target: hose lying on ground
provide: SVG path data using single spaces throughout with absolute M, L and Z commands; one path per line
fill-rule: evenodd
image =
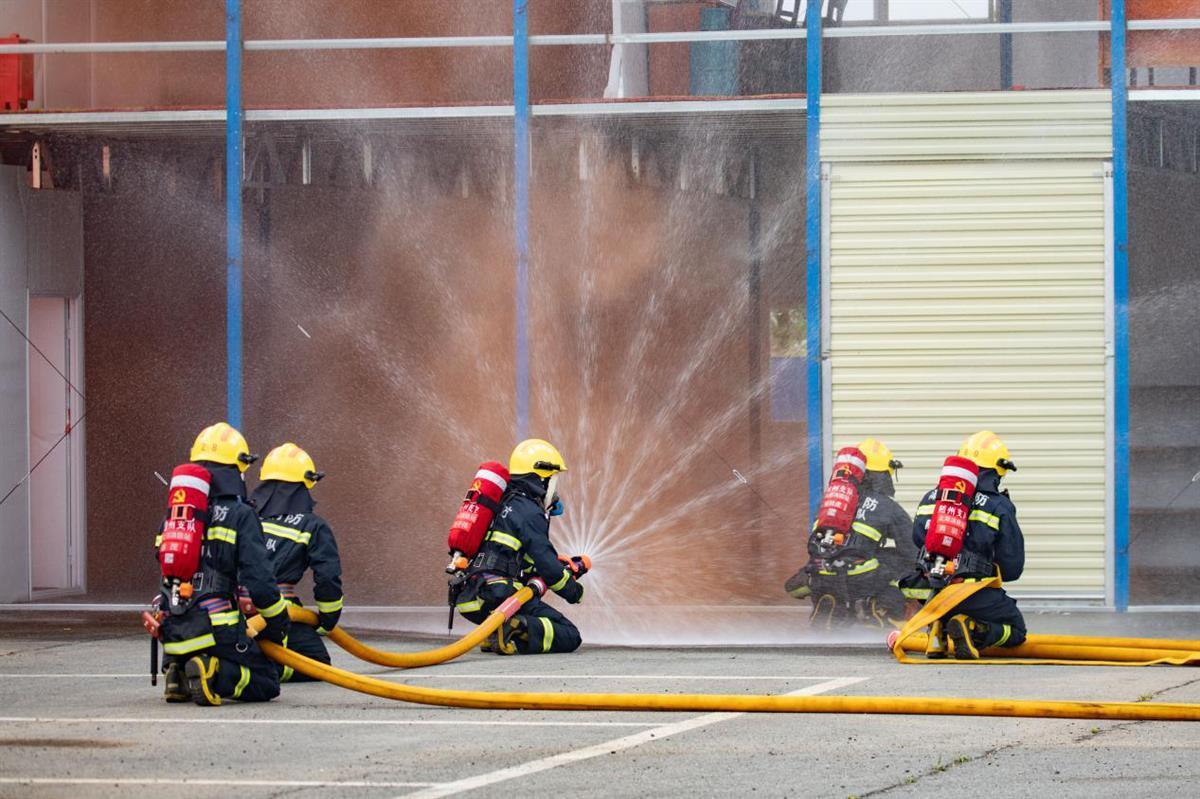
M 355 691 L 384 698 L 426 705 L 487 709 L 563 711 L 633 711 L 817 713 L 972 716 L 1109 720 L 1200 721 L 1200 704 L 1188 704 L 982 699 L 938 697 L 796 696 L 693 694 L 616 694 L 489 692 L 428 688 L 401 684 L 350 672 L 317 662 L 271 642 L 261 641 L 262 650 L 269 658 L 314 678 Z
M 518 710 L 807 713 L 973 716 L 1107 720 L 1200 721 L 1200 704 L 1059 701 L 928 697 L 798 696 L 695 694 L 590 694 L 463 691 L 412 686 L 357 674 L 315 661 L 268 641 L 259 641 L 263 652 L 271 659 L 311 677 L 358 692 L 389 699 L 433 706 Z M 370 648 L 337 628 L 329 637 L 353 654 L 366 653 L 371 661 L 385 665 L 402 662 L 409 666 L 430 665 L 458 656 L 485 639 L 533 594 L 525 588 L 490 615 L 483 625 L 454 644 L 424 653 L 391 654 Z M 316 623 L 315 614 L 296 607 L 290 616 L 299 623 Z M 914 638 L 916 627 L 897 643 L 898 657 L 903 654 L 904 639 Z M 262 620 L 250 620 L 252 634 L 262 627 Z M 1009 660 L 997 661 L 1009 664 L 1021 661 Z M 951 597 L 957 604 L 963 597 Z
M 1022 645 L 1009 648 L 991 648 L 982 652 L 988 657 L 972 660 L 911 658 L 908 652 L 924 652 L 929 638 L 921 631 L 933 622 L 944 617 L 967 598 L 984 588 L 1001 586 L 1000 577 L 994 577 L 980 582 L 950 584 L 936 594 L 909 620 L 890 643 L 894 655 L 900 663 L 948 665 L 1064 665 L 1137 666 L 1160 665 L 1200 665 L 1200 642 L 1189 641 L 1068 636 L 1045 636 L 1029 635 Z
M 409 653 L 393 653 L 373 648 L 361 642 L 339 627 L 335 627 L 326 637 L 350 654 L 362 660 L 383 666 L 395 668 L 417 668 L 439 664 L 456 658 L 480 645 L 534 595 L 532 589 L 524 587 L 497 607 L 478 627 L 455 642 L 433 650 Z M 318 622 L 316 614 L 297 605 L 288 605 L 289 617 L 294 622 L 316 626 Z M 248 627 L 256 634 L 265 626 L 265 621 L 258 615 L 247 620 Z

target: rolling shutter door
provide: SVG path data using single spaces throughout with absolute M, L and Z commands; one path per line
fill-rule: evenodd
M 1013 592 L 1022 596 L 1104 598 L 1106 579 L 1106 219 L 1104 162 L 1095 158 L 1084 160 L 835 163 L 829 166 L 828 362 L 832 443 L 836 448 L 872 435 L 885 440 L 904 464 L 897 497 L 911 514 L 920 495 L 934 484 L 940 463 L 971 432 L 991 428 L 1007 442 L 1020 471 L 1006 476 L 1026 539 L 1028 568 Z

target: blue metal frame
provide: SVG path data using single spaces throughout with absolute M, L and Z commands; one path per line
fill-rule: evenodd
M 823 492 L 823 412 L 821 370 L 821 226 L 820 101 L 822 82 L 822 3 L 817 0 L 809 0 L 806 9 L 806 231 L 806 352 L 808 477 L 810 516 L 816 515 Z
M 1128 344 L 1129 258 L 1127 181 L 1128 169 L 1127 119 L 1128 73 L 1126 66 L 1126 0 L 1111 0 L 1111 75 L 1113 171 L 1113 235 L 1114 369 L 1114 514 L 1114 603 L 1118 611 L 1125 611 L 1129 605 L 1130 477 L 1129 351 Z
M 242 282 L 243 260 L 242 229 L 242 125 L 243 121 L 241 0 L 226 0 L 226 226 L 227 248 L 226 281 L 226 339 L 227 359 L 226 378 L 227 402 L 226 421 L 237 429 L 242 427 Z
M 516 262 L 516 321 L 515 364 L 516 384 L 515 388 L 517 437 L 522 440 L 528 436 L 530 417 L 530 359 L 528 335 L 529 292 L 529 197 L 530 163 L 530 123 L 527 0 L 513 0 L 513 91 L 514 113 L 514 209 Z

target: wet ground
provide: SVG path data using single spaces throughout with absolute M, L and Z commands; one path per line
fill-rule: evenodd
M 486 711 L 423 707 L 381 700 L 322 684 L 286 686 L 280 699 L 265 705 L 230 703 L 217 709 L 165 704 L 147 679 L 148 645 L 128 622 L 119 626 L 95 615 L 0 614 L 0 797 L 191 796 L 330 796 L 375 797 L 472 795 L 904 797 L 965 795 L 1074 797 L 1200 794 L 1200 724 L 914 717 Z M 786 693 L 1200 702 L 1200 672 L 1178 668 L 898 666 L 883 649 L 831 647 L 646 649 L 586 647 L 574 655 L 509 658 L 473 653 L 454 663 L 418 672 L 390 672 L 335 652 L 334 665 L 424 685 L 492 690 L 652 692 Z M 428 644 L 370 633 L 367 641 L 394 650 L 425 648 Z

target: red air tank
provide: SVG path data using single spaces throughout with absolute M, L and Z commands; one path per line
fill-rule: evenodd
M 195 464 L 188 463 L 178 466 L 173 472 L 169 487 L 168 517 L 162 529 L 162 542 L 157 551 L 163 579 L 175 588 L 181 583 L 189 584 L 193 576 L 199 571 L 211 477 L 207 469 Z
M 855 517 L 858 501 L 858 487 L 864 477 L 866 468 L 866 457 L 857 447 L 845 447 L 836 454 L 833 472 L 819 508 L 814 530 L 823 538 L 822 544 L 826 546 L 839 546 L 844 543 Z
M 972 460 L 958 456 L 948 456 L 945 461 L 935 493 L 935 505 L 926 531 L 925 548 L 927 556 L 933 563 L 932 574 L 953 574 L 956 560 L 963 546 L 978 478 L 978 467 Z
M 476 554 L 495 514 L 499 511 L 500 501 L 507 487 L 511 474 L 503 464 L 496 462 L 486 462 L 480 465 L 450 529 L 447 541 L 447 545 L 452 557 L 451 567 L 455 566 L 460 557 L 471 558 Z M 466 568 L 464 563 L 458 568 Z

